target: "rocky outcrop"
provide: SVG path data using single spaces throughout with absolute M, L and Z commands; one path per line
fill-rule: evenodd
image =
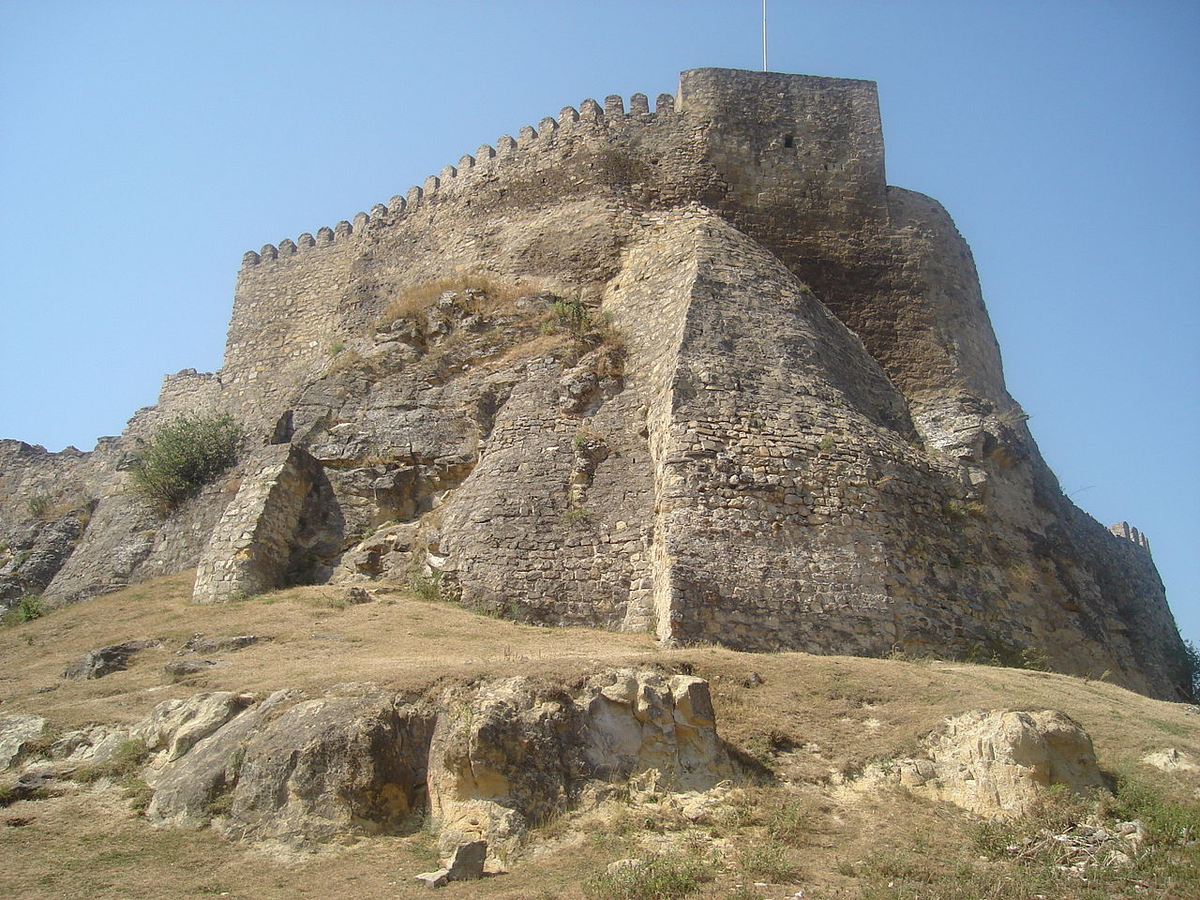
M 132 640 L 91 650 L 83 658 L 67 667 L 63 673 L 63 677 L 69 680 L 80 680 L 97 679 L 127 668 L 129 660 L 134 654 L 146 649 L 159 646 L 161 641 L 153 640 Z
M 11 715 L 0 717 L 0 770 L 4 770 L 21 759 L 30 743 L 42 735 L 47 721 L 43 717 L 34 715 Z
M 498 853 L 521 846 L 530 827 L 575 806 L 588 785 L 608 786 L 650 772 L 661 792 L 706 790 L 733 772 L 717 734 L 706 682 L 698 678 L 622 670 L 595 675 L 574 693 L 522 677 L 449 688 L 414 703 L 370 685 L 343 685 L 315 698 L 281 690 L 262 700 L 225 691 L 161 703 L 148 718 L 129 729 L 125 738 L 143 742 L 150 754 L 143 776 L 155 791 L 147 814 L 154 823 L 186 828 L 212 825 L 230 839 L 300 848 L 344 834 L 400 833 L 430 816 L 447 848 L 484 839 Z
M 450 702 L 463 704 L 456 715 L 440 715 L 430 748 L 429 804 L 446 844 L 485 838 L 495 848 L 516 848 L 524 838 L 527 829 L 571 807 L 588 780 L 622 783 L 639 774 L 654 771 L 664 791 L 706 790 L 732 774 L 732 766 L 717 735 L 707 683 L 698 678 L 625 670 L 594 676 L 573 698 L 558 691 L 547 692 L 528 679 L 516 678 L 481 686 L 470 696 Z
M 946 720 L 925 739 L 925 757 L 893 761 L 884 767 L 874 765 L 867 773 L 867 783 L 883 781 L 897 784 L 982 815 L 1016 816 L 1029 811 L 1047 787 L 1060 786 L 1080 795 L 1107 790 L 1098 767 L 1091 739 L 1082 727 L 1060 711 L 972 711 Z

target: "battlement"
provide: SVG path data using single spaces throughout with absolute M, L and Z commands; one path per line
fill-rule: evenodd
M 1149 552 L 1151 548 L 1149 542 L 1145 535 L 1136 528 L 1129 525 L 1129 523 L 1122 521 L 1109 527 L 1110 533 L 1117 537 L 1125 539 Z
M 473 155 L 462 155 L 456 165 L 447 165 L 436 175 L 430 175 L 420 183 L 409 188 L 406 194 L 393 196 L 387 204 L 376 204 L 369 212 L 357 212 L 352 221 L 342 220 L 333 227 L 320 227 L 315 235 L 306 231 L 294 241 L 288 237 L 276 244 L 266 244 L 258 251 L 246 251 L 242 260 L 243 268 L 284 260 L 360 236 L 372 228 L 386 227 L 415 212 L 435 195 L 460 179 L 466 179 L 492 172 L 497 161 L 519 152 L 535 152 L 552 148 L 559 133 L 569 133 L 579 128 L 606 129 L 615 125 L 650 124 L 675 113 L 675 98 L 669 93 L 658 94 L 653 112 L 647 94 L 635 93 L 630 98 L 628 111 L 621 95 L 607 95 L 603 105 L 591 98 L 583 100 L 578 109 L 572 106 L 563 107 L 557 116 L 544 116 L 536 126 L 527 125 L 520 128 L 515 139 L 509 134 L 502 134 L 493 145 L 481 144 Z
M 694 171 L 664 171 L 664 177 L 675 184 L 704 180 L 696 169 L 718 169 L 740 205 L 783 204 L 799 196 L 807 200 L 820 195 L 835 203 L 854 202 L 881 210 L 885 186 L 882 134 L 875 83 L 871 81 L 711 68 L 683 71 L 677 94 L 659 93 L 652 111 L 647 94 L 634 93 L 627 104 L 621 95 L 608 95 L 602 103 L 590 98 L 541 120 L 484 145 L 385 203 L 328 227 L 243 254 L 242 268 L 290 260 L 382 228 L 393 226 L 442 195 L 463 193 L 479 183 L 494 180 L 501 170 L 524 170 L 563 163 L 582 143 L 597 151 L 606 148 L 657 169 L 668 156 Z M 713 200 L 700 185 L 685 197 L 670 196 L 670 200 Z M 602 165 L 589 174 L 603 187 L 614 173 Z M 546 161 L 515 159 L 527 154 L 546 154 Z

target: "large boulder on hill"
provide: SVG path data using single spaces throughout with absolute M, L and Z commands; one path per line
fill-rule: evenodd
M 156 747 L 168 749 L 154 757 L 144 776 L 155 792 L 146 814 L 153 824 L 195 828 L 205 826 L 221 808 L 220 800 L 231 794 L 238 781 L 246 746 L 271 720 L 299 697 L 293 692 L 280 690 L 238 714 L 193 744 L 179 757 L 171 758 L 170 747 L 175 746 L 174 733 L 158 724 L 169 721 L 184 721 L 173 701 L 163 704 L 148 719 L 134 727 L 141 733 L 152 735 Z M 211 720 L 212 710 L 224 707 L 226 702 L 211 695 L 199 695 L 208 697 L 208 707 L 191 721 Z M 192 697 L 190 709 L 198 709 Z
M 1106 789 L 1096 759 L 1090 736 L 1078 723 L 1059 711 L 976 710 L 948 718 L 925 738 L 925 757 L 895 761 L 886 770 L 875 766 L 868 774 L 868 783 L 882 778 L 982 815 L 1020 815 L 1030 810 L 1046 788 L 1060 785 L 1079 795 Z
M 442 843 L 451 844 L 481 838 L 502 849 L 520 844 L 526 828 L 570 806 L 585 783 L 592 779 L 619 781 L 653 770 L 666 790 L 705 790 L 733 774 L 731 765 L 717 734 L 707 682 L 697 678 L 620 669 L 590 678 L 578 697 L 538 689 L 530 679 L 516 678 L 480 686 L 473 696 L 443 702 L 443 710 L 462 710 L 457 714 L 441 713 L 432 740 L 429 771 L 430 810 L 441 827 Z
M 182 756 L 196 744 L 217 730 L 253 703 L 255 698 L 248 694 L 238 694 L 228 691 L 197 694 L 184 700 L 172 699 L 159 704 L 150 715 L 133 729 L 132 736 L 143 741 L 149 751 L 156 754 L 152 766 L 158 769 Z
M 131 657 L 136 653 L 149 648 L 159 646 L 161 642 L 157 640 L 130 640 L 117 644 L 96 648 L 87 652 L 83 658 L 73 663 L 64 670 L 63 677 L 69 680 L 82 680 L 97 679 L 127 668 Z
M 245 745 L 245 753 L 222 832 L 232 839 L 300 844 L 330 839 L 341 833 L 395 833 L 422 804 L 428 729 L 428 719 L 411 707 L 401 706 L 392 695 L 371 691 L 362 696 L 328 696 L 295 704 L 269 723 Z

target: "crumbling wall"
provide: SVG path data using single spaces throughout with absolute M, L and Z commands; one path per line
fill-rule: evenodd
M 195 602 L 207 603 L 254 595 L 282 586 L 301 525 L 301 518 L 310 494 L 324 479 L 319 464 L 304 450 L 296 445 L 289 444 L 265 447 L 255 452 L 245 466 L 242 484 L 216 524 L 199 562 L 193 596 Z

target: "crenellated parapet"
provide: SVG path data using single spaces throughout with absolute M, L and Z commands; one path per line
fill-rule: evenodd
M 515 138 L 508 134 L 501 135 L 493 145 L 482 144 L 473 155 L 463 155 L 456 165 L 447 165 L 436 175 L 430 175 L 403 195 L 394 195 L 387 204 L 378 203 L 367 212 L 358 212 L 351 221 L 343 220 L 334 226 L 318 228 L 316 237 L 306 232 L 294 240 L 286 238 L 276 244 L 267 244 L 257 251 L 247 251 L 242 258 L 242 268 L 284 261 L 352 239 L 359 238 L 373 229 L 394 225 L 406 216 L 414 214 L 441 192 L 451 189 L 458 190 L 480 176 L 495 175 L 496 162 L 520 153 L 552 153 L 559 145 L 558 137 L 583 129 L 597 131 L 634 126 L 655 126 L 663 117 L 675 115 L 675 97 L 668 93 L 658 94 L 655 111 L 651 111 L 647 94 L 635 93 L 630 98 L 627 112 L 623 96 L 607 95 L 603 105 L 591 98 L 585 99 L 577 109 L 571 106 L 564 107 L 557 117 L 545 116 L 536 127 L 527 125 L 520 128 Z
M 1150 544 L 1144 533 L 1139 532 L 1137 528 L 1130 526 L 1128 522 L 1122 521 L 1110 526 L 1108 531 L 1115 536 L 1131 542 L 1135 545 L 1145 549 L 1148 553 L 1150 550 Z
M 468 270 L 554 281 L 565 290 L 594 290 L 612 274 L 623 239 L 613 232 L 619 220 L 598 209 L 667 210 L 700 203 L 741 228 L 785 258 L 811 259 L 820 254 L 785 246 L 799 234 L 861 235 L 865 224 L 884 225 L 888 218 L 877 95 L 872 82 L 701 68 L 681 73 L 677 94 L 659 94 L 653 105 L 644 93 L 585 100 L 481 146 L 384 203 L 337 223 L 244 254 L 222 370 L 247 418 L 274 421 L 290 385 L 319 374 L 348 337 L 372 326 L 388 300 L 417 284 Z M 561 221 L 541 219 L 556 208 Z M 577 204 L 577 213 L 567 213 L 563 204 Z

